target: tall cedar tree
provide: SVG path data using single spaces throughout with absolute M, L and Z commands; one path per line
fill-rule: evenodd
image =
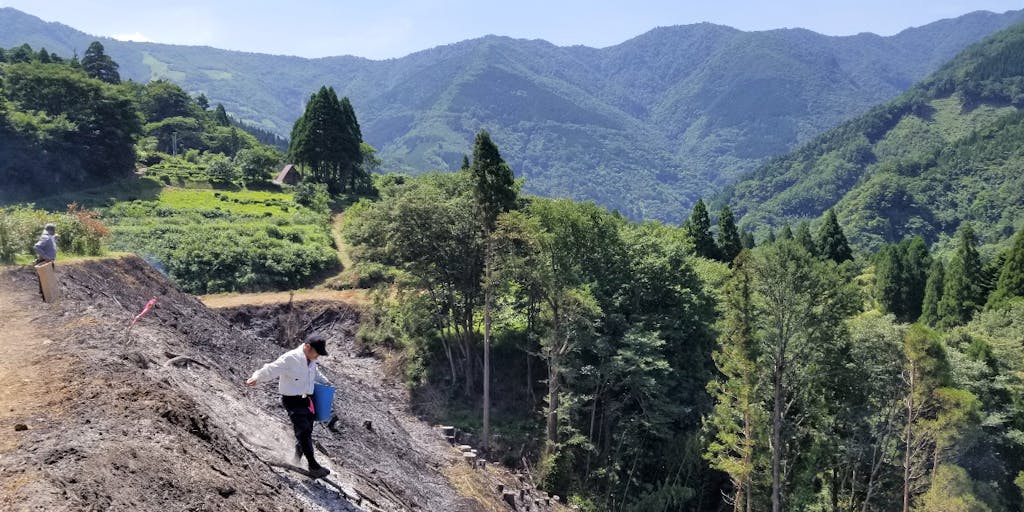
M 958 232 L 958 242 L 957 251 L 950 263 L 946 273 L 942 298 L 938 304 L 938 326 L 946 328 L 967 323 L 971 318 L 976 310 L 984 303 L 980 285 L 982 265 L 976 246 L 976 238 L 972 227 L 968 224 L 964 224 Z
M 473 178 L 474 188 L 474 195 L 482 211 L 485 226 L 490 231 L 494 230 L 496 220 L 499 214 L 510 210 L 514 208 L 517 195 L 513 172 L 502 158 L 497 147 L 491 139 L 488 131 L 482 130 L 476 136 L 474 145 L 473 158 L 469 170 Z
M 796 242 L 803 247 L 810 255 L 819 256 L 817 244 L 815 242 L 810 231 L 810 224 L 806 221 L 802 221 L 798 226 L 793 236 Z
M 99 41 L 95 41 L 90 44 L 81 61 L 81 66 L 88 76 L 95 78 L 108 83 L 115 84 L 120 83 L 120 77 L 118 71 L 118 64 L 105 54 L 103 45 Z
M 939 316 L 939 310 L 938 305 L 942 297 L 945 284 L 945 268 L 941 260 L 935 259 L 930 267 L 924 293 L 920 321 L 926 325 L 933 327 L 938 324 Z
M 474 145 L 473 162 L 468 168 L 473 179 L 475 204 L 481 210 L 486 242 L 484 279 L 483 288 L 485 293 L 484 310 L 483 407 L 483 450 L 489 449 L 490 379 L 490 345 L 492 321 L 491 314 L 494 296 L 494 270 L 496 257 L 491 236 L 495 230 L 498 214 L 514 209 L 517 193 L 513 173 L 501 157 L 498 149 L 485 130 L 481 130 L 476 136 Z
M 998 307 L 1011 298 L 1024 296 L 1024 228 L 1016 234 L 1013 246 L 1003 266 L 998 279 L 995 290 L 990 297 L 987 307 L 992 308 Z
M 885 246 L 877 253 L 875 267 L 875 287 L 877 300 L 882 311 L 894 314 L 900 322 L 908 323 L 917 320 L 920 316 L 931 258 L 922 238 L 916 237 L 912 239 L 906 239 L 899 243 Z
M 906 304 L 905 308 L 908 322 L 917 320 L 921 315 L 929 269 L 932 263 L 932 258 L 929 252 L 927 245 L 922 237 L 916 236 L 911 239 L 905 240 L 900 244 L 904 258 L 905 300 Z
M 218 103 L 213 114 L 213 118 L 217 125 L 225 127 L 230 126 L 230 120 L 223 105 L 223 104 Z
M 342 193 L 347 187 L 352 188 L 364 180 L 362 168 L 361 131 L 347 97 L 340 101 L 332 88 L 324 86 L 311 97 L 304 114 L 294 123 L 289 150 L 291 160 L 306 167 L 307 175 L 311 181 L 325 183 L 333 194 Z
M 718 259 L 718 253 L 717 247 L 710 231 L 710 220 L 705 204 L 702 199 L 698 199 L 693 208 L 691 215 L 684 225 L 684 226 L 694 245 L 695 253 L 699 256 L 710 259 Z
M 752 232 L 744 230 L 741 235 L 741 244 L 744 249 L 753 249 L 756 245 L 754 236 Z M 770 233 L 771 236 L 774 237 L 774 233 Z
M 338 142 L 343 176 L 347 177 L 350 190 L 355 191 L 362 185 L 368 185 L 369 177 L 363 167 L 362 134 L 355 112 L 348 97 L 342 97 L 339 103 L 342 123 L 341 127 L 342 137 Z
M 722 209 L 719 217 L 718 246 L 719 254 L 723 262 L 731 263 L 744 247 L 742 240 L 735 223 L 733 213 L 726 204 Z
M 706 420 L 715 435 L 704 455 L 712 467 L 729 475 L 734 493 L 732 500 L 734 512 L 751 511 L 753 506 L 753 478 L 755 471 L 755 451 L 758 447 L 758 439 L 767 429 L 767 415 L 758 396 L 758 390 L 764 383 L 759 381 L 757 344 L 754 335 L 755 326 L 754 285 L 749 250 L 734 259 L 734 271 L 725 292 L 726 307 L 718 349 L 713 355 L 715 364 L 720 373 L 719 378 L 708 384 L 707 391 L 715 399 L 715 407 Z
M 875 258 L 875 294 L 879 307 L 884 313 L 893 313 L 900 322 L 907 322 L 904 299 L 905 291 L 904 277 L 905 273 L 903 254 L 898 244 L 890 244 L 881 248 Z
M 794 238 L 794 235 L 791 227 L 789 223 L 785 223 L 779 232 L 777 237 L 774 237 L 773 241 L 778 240 L 790 240 Z
M 824 223 L 819 230 L 817 238 L 818 255 L 824 258 L 827 258 L 839 263 L 853 259 L 851 250 L 847 240 L 838 222 L 834 209 L 829 209 Z

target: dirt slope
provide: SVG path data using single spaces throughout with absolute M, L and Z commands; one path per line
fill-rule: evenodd
M 23 267 L 0 270 L 0 410 L 0 510 L 409 510 L 442 511 L 509 510 L 495 496 L 496 483 L 517 484 L 510 474 L 496 467 L 473 471 L 435 429 L 408 414 L 408 395 L 399 387 L 384 382 L 378 360 L 356 357 L 352 341 L 358 313 L 337 302 L 310 303 L 297 312 L 279 310 L 284 306 L 242 307 L 217 314 L 191 296 L 180 292 L 141 259 L 128 257 L 57 265 L 64 300 L 57 304 L 42 304 L 33 270 Z M 333 431 L 319 424 L 314 433 L 322 463 L 333 470 L 330 480 L 344 491 L 267 464 L 289 461 L 294 438 L 272 385 L 248 389 L 241 384 L 253 370 L 288 349 L 277 344 L 283 328 L 278 318 L 298 319 L 298 335 L 312 329 L 330 334 L 332 356 L 323 360 L 325 373 L 339 387 L 334 405 L 339 417 Z M 152 296 L 158 304 L 126 337 L 126 324 Z

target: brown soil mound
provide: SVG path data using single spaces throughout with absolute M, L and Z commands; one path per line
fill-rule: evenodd
M 341 303 L 319 302 L 293 306 L 252 306 L 215 312 L 177 289 L 141 259 L 129 257 L 57 265 L 63 300 L 56 304 L 41 303 L 36 277 L 30 267 L 0 271 L 0 461 L 0 510 L 508 510 L 495 496 L 496 483 L 510 481 L 510 475 L 496 467 L 473 471 L 435 429 L 410 415 L 407 392 L 383 381 L 380 361 L 357 356 L 352 340 L 359 313 Z M 319 423 L 314 433 L 321 463 L 333 470 L 328 485 L 270 464 L 289 463 L 294 437 L 272 384 L 249 389 L 242 384 L 252 371 L 285 351 L 280 337 L 320 331 L 330 335 L 332 356 L 321 361 L 324 372 L 338 387 L 334 405 L 338 419 L 331 430 Z M 128 334 L 126 326 L 152 296 L 158 303 Z

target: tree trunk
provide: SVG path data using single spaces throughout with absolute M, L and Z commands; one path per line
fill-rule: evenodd
M 905 438 L 904 469 L 903 504 L 902 512 L 909 512 L 909 507 L 911 466 L 912 437 L 913 433 L 912 429 L 914 413 L 914 392 L 916 371 L 913 360 L 910 363 L 909 387 L 907 399 L 907 412 Z
M 491 321 L 491 294 L 490 287 L 487 288 L 484 307 L 484 328 L 483 351 L 483 417 L 482 448 L 485 454 L 489 448 L 490 413 L 490 343 Z
M 773 399 L 771 445 L 772 457 L 772 512 L 782 512 L 782 484 L 781 473 L 782 443 L 783 411 L 784 405 L 783 382 L 786 364 L 785 359 L 786 345 L 785 341 L 780 339 L 779 346 L 777 350 L 773 380 Z
M 744 466 L 748 472 L 745 481 L 741 481 L 741 487 L 745 492 L 745 500 L 746 512 L 752 512 L 752 493 L 751 484 L 753 472 L 753 427 L 749 410 L 750 404 L 748 403 L 744 412 L 744 433 L 747 446 L 744 453 Z M 742 496 L 738 492 L 737 496 Z
M 559 356 L 553 350 L 549 358 L 548 381 L 548 406 L 546 428 L 547 443 L 545 444 L 544 455 L 549 456 L 554 452 L 554 448 L 558 441 L 558 427 L 559 387 L 558 381 L 559 377 Z

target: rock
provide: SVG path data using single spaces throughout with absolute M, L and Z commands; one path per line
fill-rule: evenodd
M 217 490 L 218 494 L 224 498 L 227 498 L 236 493 L 236 489 L 232 487 L 228 486 L 229 487 L 218 487 Z
M 28 430 L 28 426 L 22 423 L 16 423 L 14 426 L 14 430 L 17 431 L 24 431 Z

